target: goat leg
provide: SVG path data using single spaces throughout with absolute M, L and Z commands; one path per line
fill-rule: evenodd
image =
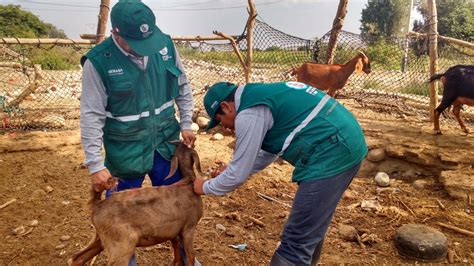
M 439 111 L 435 109 L 434 112 L 434 130 L 437 135 L 442 135 L 442 133 L 440 129 L 439 120 L 440 116 L 440 112 L 437 112 Z
M 173 238 L 175 239 L 171 240 L 172 245 L 173 249 L 174 256 L 173 265 L 176 266 L 182 266 L 183 264 L 183 262 L 180 254 L 179 247 L 179 239 L 177 238 Z
M 92 258 L 100 253 L 103 249 L 100 239 L 96 233 L 94 237 L 86 247 L 80 251 L 74 254 L 73 255 L 68 261 L 68 265 L 75 266 L 85 265 L 85 263 L 92 259 Z
M 332 97 L 334 98 L 336 90 L 335 88 L 331 88 L 329 89 L 327 94 Z
M 462 107 L 462 105 L 460 104 L 454 104 L 453 107 L 453 113 L 455 116 L 460 126 L 466 134 L 469 134 L 469 131 L 466 126 L 461 116 L 460 115 L 460 111 Z
M 195 228 L 188 228 L 186 231 L 186 228 L 182 234 L 182 239 L 186 255 L 186 260 L 187 258 L 188 265 L 194 265 L 195 261 L 195 251 L 193 247 L 194 236 L 194 232 Z

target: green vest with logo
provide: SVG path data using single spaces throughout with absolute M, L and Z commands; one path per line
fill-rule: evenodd
M 250 83 L 245 86 L 241 95 L 238 112 L 257 105 L 265 105 L 269 107 L 273 115 L 274 123 L 272 127 L 265 136 L 261 148 L 266 151 L 280 156 L 294 166 L 293 181 L 298 182 L 313 179 L 321 179 L 336 175 L 354 166 L 362 161 L 366 155 L 368 150 L 361 127 L 351 113 L 335 100 L 323 92 L 305 84 L 297 82 L 281 82 L 272 84 Z
M 103 138 L 106 155 L 104 163 L 114 177 L 127 178 L 144 175 L 152 169 L 155 149 L 168 161 L 175 152 L 175 146 L 167 142 L 179 139 L 180 127 L 175 117 L 174 100 L 179 94 L 178 83 L 178 78 L 182 73 L 175 63 L 175 50 L 172 40 L 168 37 L 168 44 L 158 53 L 148 57 L 148 62 L 145 70 L 142 70 L 118 49 L 111 37 L 92 49 L 86 56 L 94 66 L 101 77 L 108 96 L 106 108 L 106 119 Z

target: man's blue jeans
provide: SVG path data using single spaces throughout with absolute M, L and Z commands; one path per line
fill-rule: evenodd
M 331 221 L 337 205 L 343 194 L 360 168 L 360 164 L 356 165 L 341 173 L 325 179 L 303 181 L 300 183 L 296 193 L 291 212 L 281 237 L 281 243 L 270 262 L 270 266 L 296 265 L 315 265 L 319 260 L 325 234 Z

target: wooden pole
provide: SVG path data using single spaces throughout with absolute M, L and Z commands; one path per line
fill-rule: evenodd
M 438 70 L 438 43 L 437 36 L 438 38 L 437 23 L 437 17 L 436 0 L 428 0 L 428 6 L 431 16 L 432 17 L 428 20 L 430 24 L 429 33 L 429 44 L 430 66 L 430 76 L 436 74 Z M 438 86 L 437 81 L 430 83 L 430 115 L 431 121 L 434 121 L 434 110 L 438 103 Z
M 336 16 L 333 22 L 333 26 L 331 31 L 331 35 L 329 40 L 327 53 L 328 55 L 327 64 L 333 64 L 334 56 L 337 45 L 338 37 L 343 26 L 344 21 L 347 11 L 348 0 L 340 0 Z
M 256 14 L 256 9 L 253 0 L 248 0 L 249 10 L 248 8 L 249 17 L 247 23 L 247 57 L 246 66 L 245 77 L 246 83 L 252 82 L 251 81 L 252 66 L 253 52 L 253 30 L 255 22 Z
M 79 40 L 65 39 L 56 39 L 46 38 L 42 39 L 18 38 L 0 38 L 0 44 L 13 44 L 36 45 L 49 44 L 54 45 L 52 44 L 61 45 L 91 45 L 95 43 L 95 41 L 93 40 L 83 40 L 77 39 Z
M 35 63 L 34 68 L 35 75 L 34 77 L 34 81 L 19 94 L 21 95 L 18 96 L 8 104 L 8 107 L 12 107 L 17 106 L 28 96 L 36 91 L 39 86 L 42 79 L 43 78 L 42 73 L 41 65 Z
M 110 7 L 110 0 L 101 0 L 100 11 L 98 17 L 98 24 L 96 36 L 96 44 L 100 43 L 105 39 L 105 35 L 108 18 Z
M 409 43 L 409 39 L 407 35 L 406 37 L 404 51 L 404 55 L 402 63 L 402 68 L 401 66 L 402 72 L 406 72 L 408 65 L 408 61 Z M 414 1 L 415 0 L 411 0 L 410 3 L 409 11 L 408 22 L 407 28 L 405 32 L 407 33 L 411 31 L 410 27 L 412 22 L 412 12 Z
M 438 39 L 441 40 L 445 41 L 445 42 L 474 50 L 474 43 L 469 42 L 453 38 L 449 37 L 441 36 L 443 35 L 438 35 Z M 408 36 L 412 36 L 418 38 L 425 38 L 429 37 L 429 35 L 424 33 L 412 32 L 412 31 L 407 34 Z
M 230 41 L 234 51 L 237 55 L 240 62 L 245 72 L 246 72 L 246 64 L 240 51 L 234 38 L 225 34 L 221 32 L 215 31 L 213 31 L 213 33 L 226 39 Z

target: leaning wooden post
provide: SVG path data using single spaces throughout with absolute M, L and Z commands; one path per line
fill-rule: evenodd
M 34 66 L 34 81 L 19 94 L 15 99 L 8 103 L 7 107 L 15 107 L 19 106 L 21 102 L 25 99 L 31 94 L 35 92 L 38 88 L 43 78 L 43 74 L 41 66 L 42 65 L 36 64 Z
M 430 50 L 429 48 L 430 62 L 430 76 L 436 74 L 438 70 L 438 44 L 437 17 L 436 0 L 428 0 L 428 7 L 431 15 L 429 33 L 429 44 Z M 438 87 L 437 81 L 430 83 L 430 115 L 431 121 L 434 121 L 434 110 L 438 103 Z
M 343 26 L 343 24 L 347 11 L 348 0 L 340 0 L 339 5 L 336 16 L 333 22 L 333 26 L 331 31 L 331 35 L 329 40 L 327 53 L 328 55 L 327 64 L 333 64 L 335 49 L 336 51 L 338 37 Z
M 98 24 L 96 36 L 96 44 L 98 44 L 104 40 L 105 39 L 105 35 L 108 18 L 110 7 L 110 0 L 101 0 L 100 11 L 98 18 Z
M 252 82 L 251 81 L 252 66 L 253 54 L 253 30 L 255 22 L 256 14 L 256 9 L 253 0 L 248 0 L 249 10 L 248 8 L 249 17 L 247 23 L 247 53 L 246 64 L 245 77 L 246 83 Z

